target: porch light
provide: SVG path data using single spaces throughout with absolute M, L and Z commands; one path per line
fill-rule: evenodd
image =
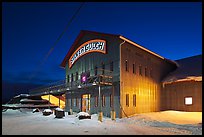
M 81 88 L 80 84 L 78 87 L 79 88 Z
M 95 81 L 94 81 L 92 85 L 94 86 L 97 85 Z
M 70 90 L 69 86 L 66 90 Z

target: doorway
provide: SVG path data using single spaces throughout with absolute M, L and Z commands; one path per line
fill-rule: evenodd
M 90 109 L 90 94 L 83 94 L 82 97 L 82 112 L 85 112 L 89 113 Z

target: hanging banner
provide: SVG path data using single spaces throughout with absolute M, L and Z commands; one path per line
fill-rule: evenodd
M 78 48 L 77 49 L 72 55 L 69 60 L 69 68 L 73 67 L 72 66 L 79 58 L 88 53 L 95 52 L 99 52 L 105 54 L 106 52 L 106 42 L 105 40 L 97 39 L 93 39 L 95 40 L 90 40 L 84 43 Z

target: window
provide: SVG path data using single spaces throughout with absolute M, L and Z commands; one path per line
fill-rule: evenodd
M 152 68 L 151 70 L 150 68 L 150 77 L 153 78 Z
M 102 107 L 106 106 L 105 105 L 105 95 L 102 95 Z
M 95 96 L 95 107 L 98 107 L 98 96 Z
M 126 94 L 126 106 L 129 107 L 129 94 Z
M 73 106 L 76 107 L 76 98 L 73 98 L 72 103 L 73 101 Z
M 147 78 L 147 67 L 145 67 L 145 75 Z
M 136 73 L 135 68 L 135 64 L 133 64 L 133 74 L 135 74 Z
M 78 79 L 78 72 L 76 72 L 76 82 Z
M 113 97 L 111 93 L 110 95 L 110 107 L 112 107 L 113 99 Z
M 105 65 L 106 64 L 102 63 L 102 75 L 104 75 L 105 69 Z
M 69 83 L 70 82 L 69 75 L 67 75 L 67 82 Z
M 113 62 L 114 61 L 110 62 L 110 71 L 113 71 Z
M 98 67 L 96 65 L 94 69 L 95 77 L 97 74 Z
M 136 107 L 136 94 L 133 94 L 133 106 Z
M 129 61 L 125 60 L 125 70 L 128 71 L 128 62 Z
M 185 105 L 192 105 L 192 97 L 185 97 Z
M 71 82 L 73 82 L 73 72 L 71 75 Z
M 142 66 L 140 64 L 139 69 L 139 74 L 142 75 Z

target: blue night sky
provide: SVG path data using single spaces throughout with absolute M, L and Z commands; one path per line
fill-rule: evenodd
M 65 79 L 65 70 L 59 66 L 81 29 L 82 30 L 87 30 L 115 34 L 119 34 L 164 57 L 169 59 L 174 60 L 191 56 L 202 54 L 202 2 L 156 2 L 126 2 L 89 2 L 85 3 L 66 31 L 57 44 L 54 49 L 45 61 L 41 64 L 50 49 L 54 44 L 59 36 L 61 34 L 72 17 L 81 4 L 80 2 L 68 2 L 64 3 L 41 2 L 37 3 L 29 2 L 25 3 L 17 2 L 2 2 L 2 79 L 3 85 L 2 89 L 4 94 L 8 94 L 8 92 L 17 92 L 11 87 L 14 83 L 18 88 L 18 92 L 25 92 L 26 88 L 18 85 L 28 84 L 33 85 L 45 84 Z

